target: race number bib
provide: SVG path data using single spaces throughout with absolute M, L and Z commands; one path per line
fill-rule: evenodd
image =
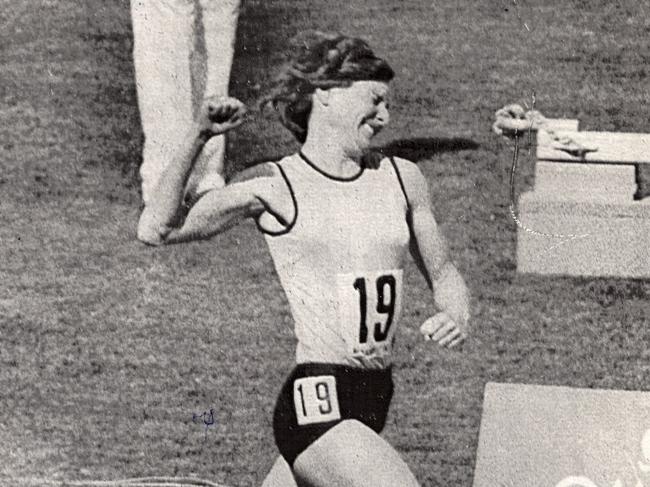
M 394 326 L 401 315 L 402 281 L 402 269 L 371 272 L 364 272 L 357 274 L 345 274 L 337 276 L 337 285 L 340 316 L 342 331 L 351 354 L 356 355 L 371 355 L 389 353 L 395 330 Z
M 309 424 L 330 422 L 341 418 L 336 387 L 336 381 L 334 376 L 316 376 L 300 378 L 294 381 L 294 403 L 297 421 L 300 426 Z

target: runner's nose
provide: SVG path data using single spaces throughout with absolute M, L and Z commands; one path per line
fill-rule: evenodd
M 375 119 L 380 125 L 382 127 L 388 124 L 390 117 L 387 105 L 384 101 L 377 107 L 377 113 Z

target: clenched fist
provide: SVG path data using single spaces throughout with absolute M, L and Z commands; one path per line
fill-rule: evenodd
M 237 99 L 232 97 L 211 97 L 204 100 L 198 115 L 197 120 L 201 136 L 210 137 L 226 133 L 242 124 L 247 110 L 245 105 Z
M 452 348 L 461 343 L 467 338 L 467 334 L 466 325 L 457 323 L 443 311 L 435 315 L 424 322 L 420 328 L 420 331 L 426 340 L 432 340 L 436 342 L 441 346 L 448 348 Z

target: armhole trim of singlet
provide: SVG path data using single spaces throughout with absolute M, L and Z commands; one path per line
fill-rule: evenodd
M 405 187 L 401 174 L 399 170 L 396 162 L 393 156 L 389 158 L 394 169 L 396 175 L 403 195 L 405 199 L 407 210 L 407 212 L 410 216 L 412 210 L 410 202 Z
M 283 230 L 274 231 L 266 229 L 261 225 L 260 220 L 261 214 L 255 221 L 257 228 L 263 233 L 270 236 L 280 236 L 289 233 L 296 223 L 298 215 L 298 205 L 293 188 L 284 170 L 280 164 L 275 162 L 273 163 L 279 170 L 281 175 L 286 183 L 286 184 L 291 196 L 294 208 L 294 215 L 292 220 Z M 266 211 L 271 215 L 282 225 L 283 218 L 282 218 L 271 208 L 264 202 L 262 202 Z

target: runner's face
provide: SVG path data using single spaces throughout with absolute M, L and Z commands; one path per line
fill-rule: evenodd
M 337 131 L 344 150 L 351 155 L 358 155 L 368 148 L 373 137 L 389 123 L 388 100 L 389 87 L 387 83 L 374 81 L 356 81 L 350 87 L 334 88 L 329 90 L 330 123 Z

